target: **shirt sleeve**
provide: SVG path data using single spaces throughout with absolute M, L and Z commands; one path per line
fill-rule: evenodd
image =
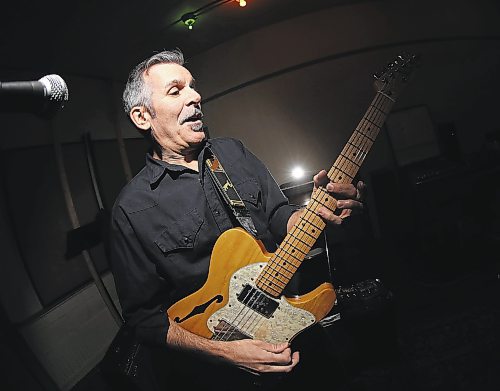
M 169 323 L 164 304 L 166 298 L 162 294 L 165 290 L 165 281 L 156 273 L 155 266 L 148 258 L 141 245 L 125 213 L 119 206 L 114 206 L 111 218 L 110 239 L 111 268 L 122 308 L 122 314 L 127 324 L 134 329 L 137 337 L 140 342 L 157 346 L 165 346 Z M 146 308 L 143 303 L 148 303 Z

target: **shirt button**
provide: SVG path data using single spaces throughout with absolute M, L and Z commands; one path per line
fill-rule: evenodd
M 215 210 L 214 213 L 215 215 L 219 216 L 220 214 L 219 210 Z
M 183 240 L 185 244 L 188 244 L 189 242 L 189 238 L 185 236 L 184 238 L 183 236 Z

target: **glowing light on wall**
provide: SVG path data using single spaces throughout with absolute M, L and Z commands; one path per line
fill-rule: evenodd
M 291 174 L 294 179 L 299 179 L 303 177 L 304 175 L 304 171 L 301 166 L 297 166 L 292 169 Z

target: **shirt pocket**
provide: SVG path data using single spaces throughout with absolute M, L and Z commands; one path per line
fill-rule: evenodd
M 196 209 L 193 209 L 182 217 L 174 221 L 156 238 L 154 242 L 156 245 L 165 255 L 176 250 L 193 248 L 195 244 L 198 233 L 203 222 L 203 220 Z
M 261 190 L 260 186 L 256 180 L 252 179 L 248 179 L 235 185 L 242 200 L 246 203 L 253 207 L 257 208 L 262 201 L 262 197 Z

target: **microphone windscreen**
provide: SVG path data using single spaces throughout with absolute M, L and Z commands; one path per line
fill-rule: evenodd
M 69 92 L 66 83 L 63 78 L 56 74 L 52 74 L 42 77 L 39 81 L 44 85 L 46 93 L 46 97 L 51 101 L 56 102 L 60 102 L 62 107 L 64 103 L 68 101 L 69 96 Z

